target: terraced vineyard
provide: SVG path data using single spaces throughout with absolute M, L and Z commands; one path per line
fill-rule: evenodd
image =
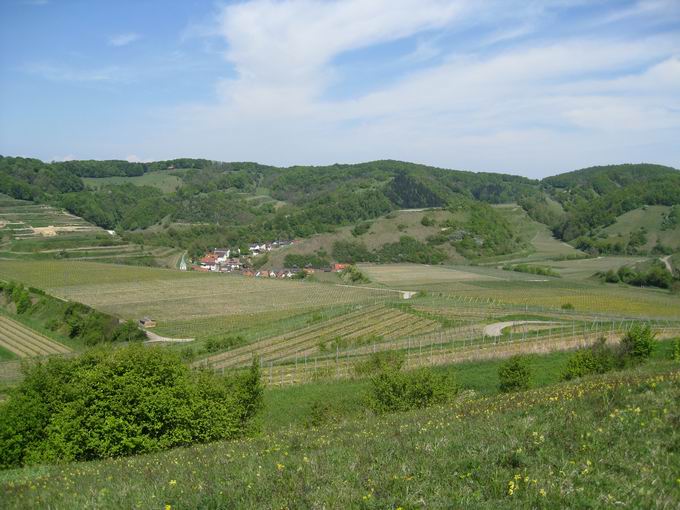
M 282 335 L 260 341 L 223 353 L 208 357 L 200 363 L 218 369 L 228 367 L 236 367 L 248 365 L 254 356 L 258 356 L 268 361 L 284 361 L 292 358 L 323 354 L 328 349 L 334 352 L 364 345 L 368 342 L 396 340 L 404 337 L 421 335 L 439 329 L 440 325 L 435 321 L 408 313 L 393 307 L 381 305 L 363 307 L 356 311 Z
M 19 323 L 4 316 L 0 316 L 0 346 L 14 353 L 19 357 L 23 358 L 35 356 L 56 355 L 69 353 L 71 350 L 63 345 L 47 338 Z
M 50 206 L 11 198 L 0 194 L 0 229 L 9 232 L 17 239 L 27 239 L 45 237 L 51 237 L 67 233 L 104 232 L 101 228 L 95 226 L 78 217 Z

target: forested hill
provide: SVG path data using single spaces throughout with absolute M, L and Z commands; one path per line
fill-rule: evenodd
M 475 210 L 474 217 L 486 219 L 475 227 L 474 238 L 479 243 L 484 230 L 499 222 L 489 204 L 518 202 L 531 217 L 550 226 L 557 235 L 568 241 L 593 235 L 598 229 L 610 224 L 621 214 L 644 205 L 680 205 L 680 170 L 647 164 L 594 167 L 547 178 L 540 181 L 512 175 L 449 170 L 404 162 L 387 160 L 348 165 L 275 167 L 249 162 L 226 163 L 187 158 L 147 163 L 132 163 L 125 161 L 77 161 L 46 163 L 36 159 L 0 157 L 0 192 L 16 198 L 52 204 L 108 229 L 116 229 L 130 237 L 147 242 L 190 248 L 194 253 L 214 245 L 233 245 L 280 238 L 307 237 L 382 216 L 396 209 L 426 208 L 437 207 Z M 180 183 L 170 192 L 154 184 L 168 177 Z M 458 226 L 459 235 L 473 235 L 471 229 Z
M 598 228 L 612 224 L 619 215 L 646 205 L 660 205 L 671 206 L 680 204 L 680 171 L 671 167 L 647 164 L 625 164 L 619 165 L 592 167 L 547 178 L 542 181 L 542 186 L 547 193 L 561 204 L 566 213 L 562 220 L 553 224 L 556 235 L 569 242 Z

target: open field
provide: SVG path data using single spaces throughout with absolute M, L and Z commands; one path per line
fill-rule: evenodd
M 547 226 L 530 218 L 521 206 L 515 204 L 502 204 L 494 206 L 513 226 L 520 236 L 528 241 L 530 247 L 525 254 L 512 254 L 495 258 L 500 261 L 527 262 L 545 260 L 558 257 L 577 256 L 583 253 L 570 245 L 555 238 Z
M 654 205 L 656 206 L 647 206 L 630 211 L 618 217 L 615 223 L 604 228 L 603 231 L 610 239 L 621 239 L 626 243 L 629 239 L 631 233 L 641 229 L 646 229 L 647 243 L 641 247 L 644 251 L 650 251 L 658 242 L 674 250 L 680 250 L 680 226 L 666 230 L 662 230 L 663 216 L 669 212 L 670 207 L 666 206 Z
M 644 256 L 601 256 L 594 258 L 559 261 L 553 261 L 545 262 L 545 265 L 555 270 L 564 277 L 576 280 L 584 280 L 590 278 L 597 272 L 605 272 L 611 269 L 616 271 L 622 266 L 632 266 L 648 259 Z
M 445 406 L 382 416 L 364 416 L 359 419 L 331 419 L 318 427 L 295 426 L 241 441 L 220 442 L 143 456 L 68 465 L 39 466 L 3 472 L 0 479 L 4 508 L 151 508 L 168 506 L 172 508 L 283 508 L 287 507 L 330 508 L 446 508 L 453 500 L 465 508 L 553 508 L 588 507 L 673 508 L 680 497 L 680 485 L 676 481 L 680 455 L 676 447 L 680 374 L 676 364 L 660 361 L 635 370 L 607 374 L 508 395 L 482 396 L 467 392 Z M 334 402 L 321 387 L 318 395 L 333 406 Z
M 110 185 L 133 184 L 139 186 L 150 186 L 155 187 L 166 193 L 170 193 L 176 191 L 182 184 L 182 179 L 176 175 L 171 174 L 177 171 L 157 171 L 146 173 L 140 176 L 126 177 L 83 178 L 84 183 L 89 187 L 96 189 L 106 185 Z
M 72 351 L 67 347 L 47 338 L 46 337 L 7 317 L 0 315 L 0 347 L 1 347 L 13 353 L 18 357 L 22 358 L 36 356 L 41 356 L 70 353 Z
M 499 279 L 500 276 L 489 274 L 482 274 L 461 269 L 456 269 L 445 266 L 431 266 L 415 264 L 387 264 L 383 265 L 367 264 L 359 264 L 360 269 L 373 281 L 389 286 L 401 288 L 408 291 L 409 285 L 427 285 L 432 283 L 453 282 L 462 282 L 474 280 L 490 280 Z
M 188 326 L 189 330 L 173 331 L 180 337 L 194 337 L 206 332 L 201 327 L 214 328 L 209 319 L 227 319 L 225 326 L 230 328 L 257 327 L 260 313 L 277 315 L 278 320 L 309 310 L 359 303 L 370 303 L 392 298 L 394 293 L 377 289 L 339 286 L 300 281 L 246 278 L 238 275 L 210 274 L 82 262 L 65 262 L 61 261 L 37 262 L 6 261 L 0 265 L 0 279 L 20 281 L 48 291 L 57 296 L 78 301 L 123 318 L 136 320 L 143 316 L 150 316 L 157 320 L 161 334 L 169 334 L 164 324 L 180 323 Z

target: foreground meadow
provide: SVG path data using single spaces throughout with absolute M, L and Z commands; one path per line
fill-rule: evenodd
M 680 370 L 677 363 L 660 361 L 645 367 L 509 395 L 478 397 L 467 392 L 451 405 L 418 411 L 332 423 L 311 429 L 295 427 L 247 440 L 217 443 L 157 454 L 106 461 L 8 471 L 0 475 L 4 508 L 377 508 L 495 508 L 502 507 L 541 508 L 675 508 L 680 498 L 680 408 Z

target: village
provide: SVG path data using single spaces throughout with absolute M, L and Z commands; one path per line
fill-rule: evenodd
M 273 269 L 254 268 L 252 258 L 295 243 L 291 240 L 278 240 L 270 243 L 256 243 L 249 245 L 247 254 L 240 249 L 216 248 L 206 254 L 190 266 L 191 271 L 227 273 L 239 273 L 247 277 L 284 279 L 288 278 L 301 277 L 300 273 L 307 275 L 312 274 L 319 270 L 326 272 L 340 272 L 346 268 L 347 264 L 335 263 L 323 268 L 315 268 L 308 264 L 304 267 L 293 266 L 289 268 Z M 187 270 L 186 263 L 180 269 Z

